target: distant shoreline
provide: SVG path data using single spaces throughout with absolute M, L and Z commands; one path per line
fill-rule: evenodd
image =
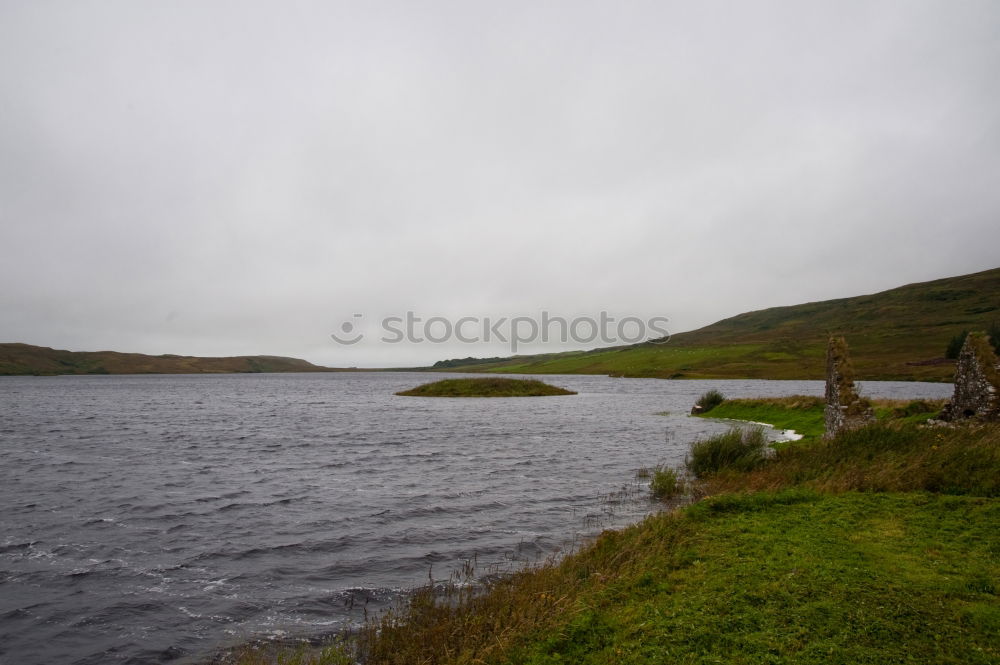
M 0 375 L 11 376 L 110 375 L 163 374 L 222 374 L 367 371 L 354 368 L 332 368 L 315 365 L 302 359 L 265 355 L 222 357 L 200 357 L 169 354 L 155 355 L 109 351 L 85 352 L 63 350 L 20 343 L 1 343 L 0 348 Z

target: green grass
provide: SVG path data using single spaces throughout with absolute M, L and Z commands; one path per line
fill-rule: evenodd
M 944 407 L 946 400 L 882 400 L 872 400 L 876 417 L 879 421 L 891 421 L 909 424 L 923 424 L 937 416 Z
M 712 498 L 689 509 L 680 517 L 660 516 L 625 532 L 605 535 L 591 551 L 564 566 L 587 575 L 571 602 L 546 625 L 518 638 L 503 655 L 484 662 L 532 665 L 573 664 L 734 663 L 996 663 L 1000 657 L 1000 606 L 997 599 L 1000 503 L 992 500 L 922 495 L 847 494 L 834 497 L 794 490 L 780 493 Z
M 822 435 L 825 431 L 824 416 L 824 402 L 820 398 L 805 396 L 795 396 L 783 398 L 734 399 L 724 401 L 707 414 L 698 414 L 702 417 L 741 420 L 766 423 L 780 429 L 790 429 L 806 438 L 814 438 Z
M 422 385 L 396 394 L 403 396 L 434 397 L 511 397 L 573 395 L 575 392 L 547 384 L 537 380 L 526 380 L 489 377 L 485 378 L 448 379 Z
M 361 635 L 361 654 L 367 664 L 488 663 L 508 665 L 702 663 L 997 663 L 1000 653 L 997 580 L 1000 575 L 1000 500 L 919 493 L 901 494 L 848 493 L 831 495 L 793 488 L 779 492 L 711 497 L 679 513 L 661 513 L 621 532 L 606 532 L 589 548 L 562 561 L 491 582 L 478 594 L 457 587 L 447 596 L 419 593 L 412 604 L 383 619 Z
M 710 413 L 700 413 L 698 417 L 739 420 L 769 424 L 779 429 L 790 429 L 803 436 L 804 442 L 819 437 L 825 433 L 824 410 L 825 404 L 823 399 L 810 396 L 796 395 L 787 397 L 739 399 L 729 399 L 714 407 Z M 944 400 L 899 400 L 879 399 L 872 401 L 876 418 L 880 421 L 913 424 L 922 424 L 939 414 L 944 405 Z

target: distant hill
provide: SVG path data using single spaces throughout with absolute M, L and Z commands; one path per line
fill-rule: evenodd
M 109 351 L 89 352 L 76 352 L 29 345 L 20 343 L 2 343 L 0 347 L 0 375 L 114 374 L 130 374 L 245 373 L 280 372 L 317 372 L 336 371 L 329 368 L 317 366 L 300 359 L 275 356 L 199 357 L 172 355 L 161 355 L 157 356 Z
M 825 375 L 825 344 L 830 334 L 845 334 L 858 377 L 870 380 L 952 380 L 953 363 L 944 357 L 949 341 L 964 330 L 985 330 L 1000 324 L 1000 268 L 978 273 L 908 285 L 875 294 L 747 312 L 696 330 L 675 335 L 665 344 L 648 343 L 590 351 L 515 357 L 489 363 L 448 363 L 448 371 L 523 373 L 566 373 L 607 374 L 633 377 L 819 379 Z

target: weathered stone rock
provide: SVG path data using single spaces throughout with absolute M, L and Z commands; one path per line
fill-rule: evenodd
M 997 369 L 998 359 L 991 346 L 988 336 L 982 333 L 970 333 L 967 337 L 957 360 L 953 397 L 945 406 L 939 418 L 948 421 L 971 419 L 986 421 L 1000 421 L 1000 374 Z
M 853 369 L 849 359 L 846 341 L 843 337 L 831 337 L 828 343 L 825 395 L 826 399 L 825 414 L 826 438 L 830 438 L 845 430 L 858 428 L 874 421 L 874 414 L 869 404 L 858 395 L 853 381 Z

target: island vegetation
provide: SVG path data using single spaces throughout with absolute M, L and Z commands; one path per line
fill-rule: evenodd
M 573 395 L 575 392 L 536 380 L 527 380 L 493 377 L 486 378 L 469 378 L 447 379 L 421 385 L 415 388 L 395 393 L 402 396 L 433 397 L 519 397 Z

